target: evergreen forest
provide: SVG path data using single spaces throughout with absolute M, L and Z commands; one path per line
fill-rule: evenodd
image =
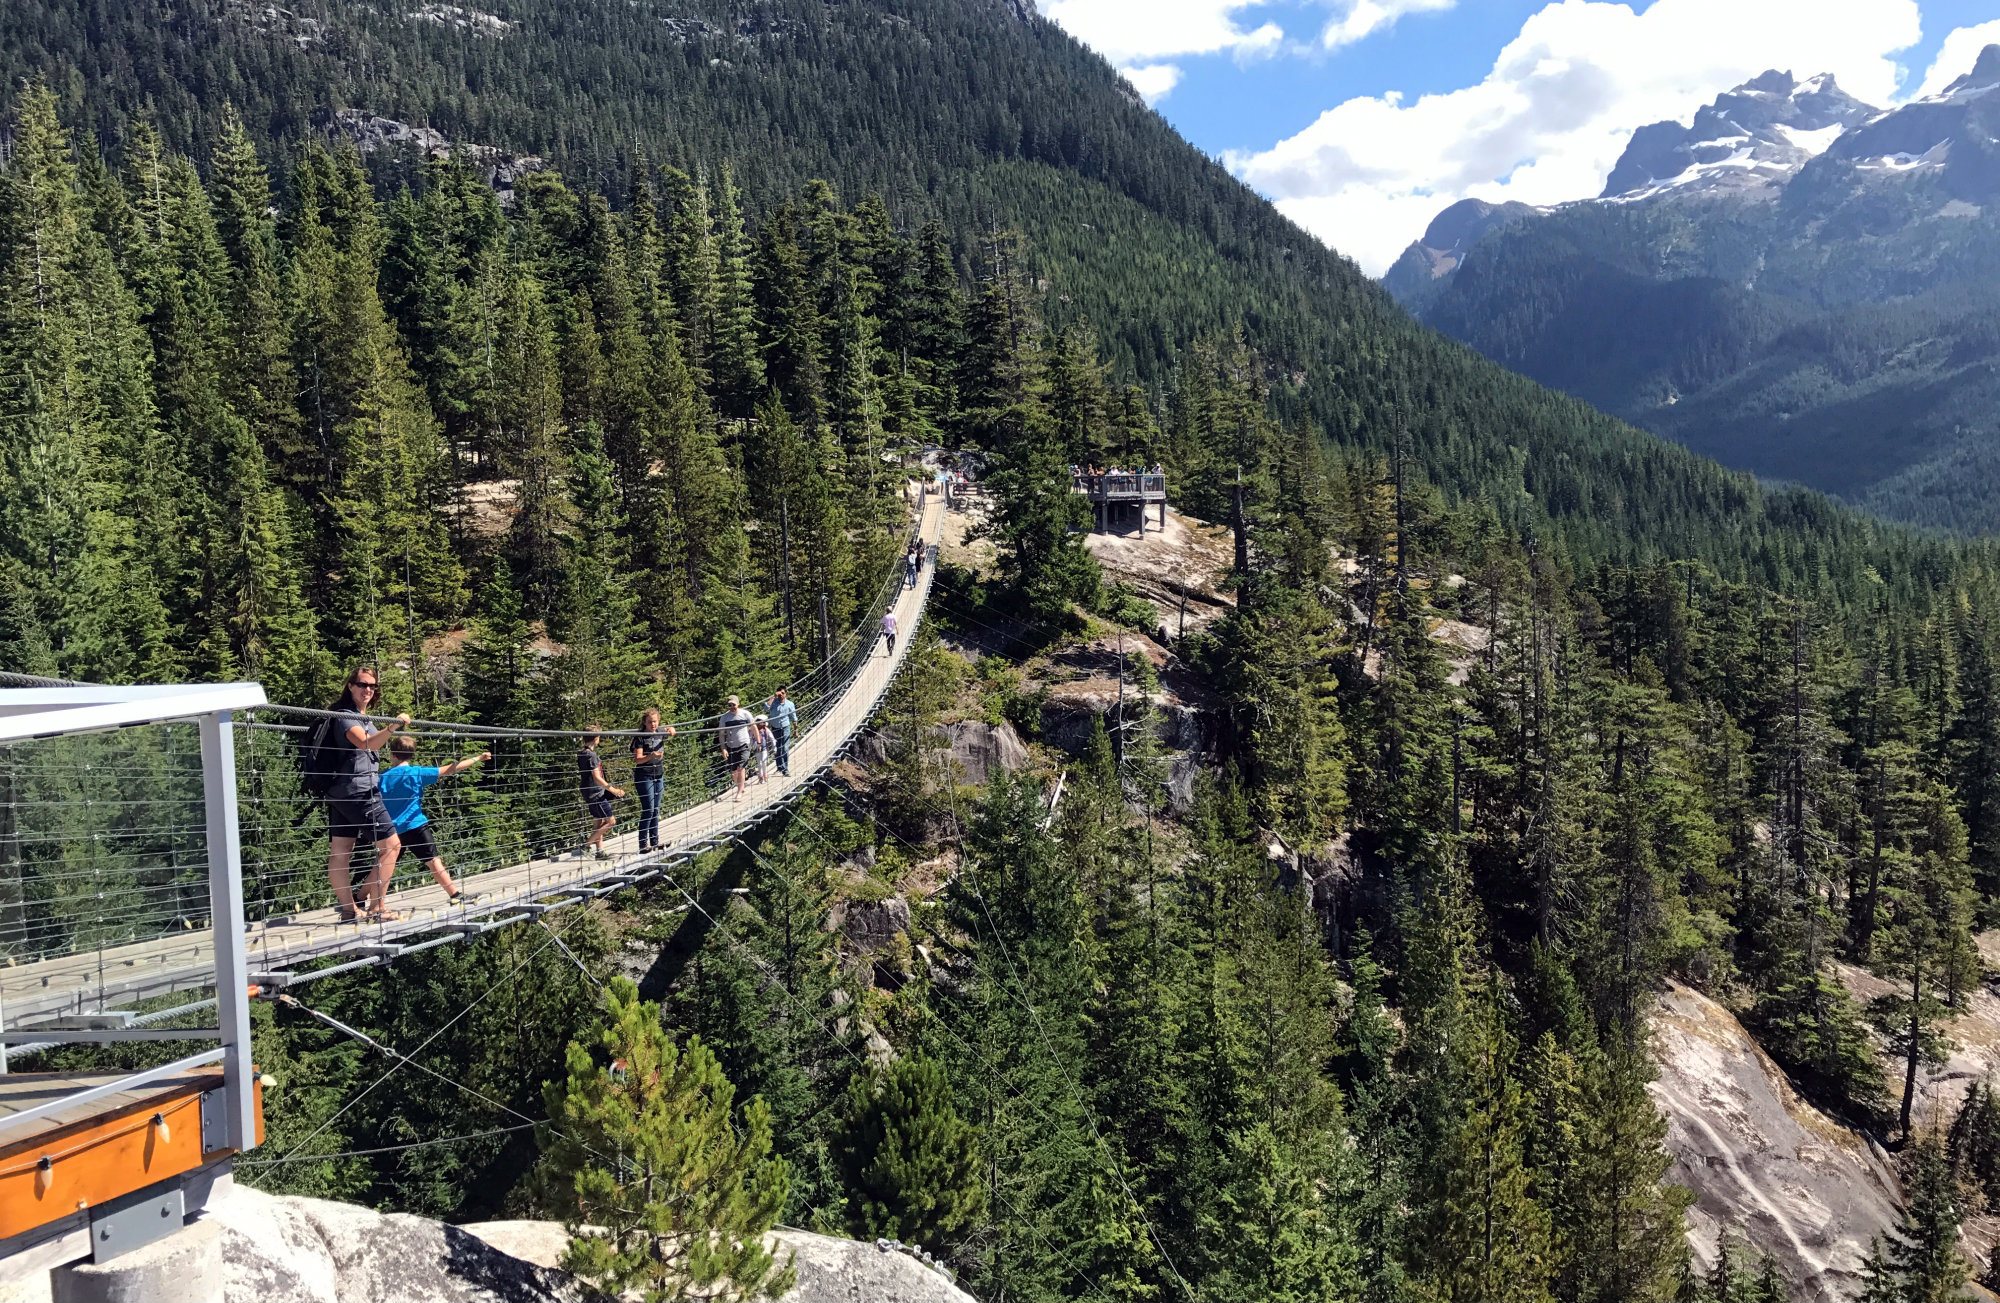
M 1939 1118 L 1918 1085 L 1982 978 L 1975 932 L 2000 920 L 2000 596 L 1991 547 L 1887 528 L 1811 493 L 1772 493 L 1432 337 L 1117 94 L 1008 98 L 1007 76 L 1103 89 L 1112 75 L 1050 28 L 1004 7 L 771 6 L 709 38 L 772 54 L 752 124 L 723 111 L 718 66 L 686 55 L 656 100 L 586 95 L 550 111 L 546 86 L 654 83 L 596 59 L 668 38 L 651 7 L 546 6 L 547 41 L 488 38 L 346 5 L 280 11 L 202 0 L 154 29 L 132 8 L 28 2 L 0 11 L 0 59 L 36 76 L 13 100 L 0 192 L 0 669 L 105 682 L 259 679 L 275 702 L 323 705 L 354 663 L 376 666 L 387 706 L 433 720 L 558 729 L 712 712 L 726 693 L 768 691 L 818 660 L 817 610 L 842 629 L 869 608 L 905 538 L 904 453 L 937 444 L 980 460 L 994 564 L 939 574 L 935 610 L 885 704 L 872 782 L 837 787 L 672 884 L 313 986 L 309 1002 L 450 1083 L 373 1090 L 387 1061 L 298 1006 L 259 1005 L 259 1063 L 274 1077 L 267 1142 L 238 1171 L 258 1186 L 467 1221 L 616 1205 L 618 1173 L 556 1179 L 583 1160 L 548 1125 L 607 1127 L 599 1061 L 643 1061 L 684 1089 L 694 1141 L 742 1179 L 711 1224 L 759 1233 L 774 1222 L 922 1246 L 983 1301 L 1762 1302 L 1789 1296 L 1780 1274 L 1729 1238 L 1713 1270 L 1696 1269 L 1651 1081 L 1649 1017 L 1670 981 L 1735 1008 L 1804 1097 L 1898 1152 L 1907 1207 L 1868 1257 L 1870 1299 L 1950 1299 L 1966 1284 L 1957 1231 L 2000 1187 L 2000 1108 L 1987 1090 Z M 1181 514 L 1233 525 L 1240 542 L 1227 613 L 1182 637 L 1094 559 L 1071 465 L 1158 463 Z M 905 105 L 850 155 L 763 147 L 767 127 L 820 115 L 864 19 L 896 55 L 910 30 L 988 54 L 1000 84 L 918 149 L 917 110 L 941 102 L 945 61 L 912 62 Z M 1199 773 L 1172 787 L 1158 665 L 1119 658 L 1120 711 L 1059 752 L 1025 667 L 1078 642 L 1154 635 L 1206 695 Z M 548 152 L 503 188 L 471 153 L 421 159 L 327 135 L 319 110 L 366 92 L 456 133 Z M 979 786 L 959 781 L 937 727 L 970 718 L 1019 729 L 1036 758 Z M 929 876 L 896 937 L 860 963 L 826 921 Z M 864 115 L 891 69 L 870 65 L 839 106 Z M 577 1265 L 613 1284 L 641 1268 L 607 1251 Z M 1892 994 L 1862 1002 L 1836 966 L 1872 971 Z M 1060 236 L 1079 213 L 1098 213 L 1120 238 Z M 716 1270 L 775 1285 L 754 1253 Z M 1469 653 L 1439 638 L 1447 625 L 1485 632 Z

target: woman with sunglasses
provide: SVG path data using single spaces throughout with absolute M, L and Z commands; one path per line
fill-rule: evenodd
M 375 754 L 412 720 L 404 713 L 382 729 L 371 729 L 365 716 L 380 690 L 374 668 L 361 665 L 349 674 L 341 697 L 329 708 L 337 714 L 330 732 L 332 780 L 326 795 L 330 836 L 328 870 L 341 922 L 355 922 L 363 913 L 370 922 L 393 921 L 399 916 L 385 908 L 386 896 L 402 844 L 381 795 Z M 359 910 L 349 875 L 350 861 L 356 845 L 365 842 L 375 845 L 377 860 L 364 888 Z

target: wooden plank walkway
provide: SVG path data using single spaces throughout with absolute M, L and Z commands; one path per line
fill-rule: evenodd
M 920 528 L 931 555 L 915 587 L 901 591 L 894 608 L 901 631 L 893 657 L 877 648 L 840 699 L 810 730 L 794 737 L 790 778 L 771 773 L 764 783 L 750 785 L 740 803 L 727 794 L 662 821 L 661 850 L 640 855 L 635 831 L 607 839 L 608 860 L 561 857 L 540 859 L 466 877 L 459 884 L 477 903 L 452 907 L 431 881 L 392 893 L 389 905 L 404 918 L 385 924 L 340 924 L 331 907 L 249 925 L 248 960 L 253 982 L 282 986 L 288 973 L 306 962 L 339 958 L 368 963 L 535 917 L 548 910 L 605 893 L 729 840 L 803 796 L 871 718 L 901 665 L 922 616 L 936 570 L 935 551 L 946 511 L 935 494 L 928 497 Z M 208 929 L 192 929 L 144 941 L 0 969 L 0 1015 L 13 1030 L 59 1018 L 127 1007 L 138 1000 L 212 985 L 213 939 Z

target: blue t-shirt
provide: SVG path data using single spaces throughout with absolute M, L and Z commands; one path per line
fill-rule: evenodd
M 768 712 L 768 721 L 772 729 L 787 735 L 792 731 L 797 715 L 796 706 L 788 699 L 770 706 Z
M 440 770 L 435 767 L 422 767 L 409 764 L 399 764 L 381 771 L 379 779 L 381 797 L 396 829 L 400 832 L 410 831 L 428 824 L 428 817 L 423 811 L 421 802 L 424 791 L 439 780 Z

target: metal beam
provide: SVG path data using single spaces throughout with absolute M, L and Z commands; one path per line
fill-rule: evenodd
M 228 1100 L 226 1127 L 227 1148 L 243 1151 L 256 1146 L 257 1110 L 253 1088 L 252 1041 L 234 743 L 227 709 L 202 716 L 200 728 L 209 866 L 210 907 L 214 948 L 214 976 Z M 248 685 L 262 701 L 262 687 Z

